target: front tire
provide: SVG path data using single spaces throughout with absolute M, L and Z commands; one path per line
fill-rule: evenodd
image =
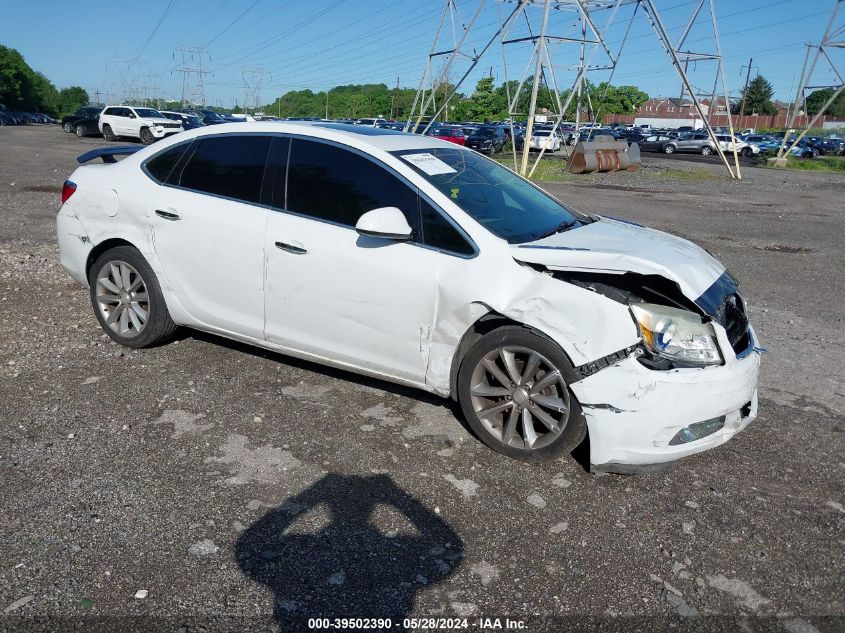
M 567 385 L 577 377 L 567 356 L 554 342 L 523 327 L 505 326 L 484 335 L 467 352 L 459 369 L 457 395 L 464 415 L 473 431 L 490 448 L 506 456 L 525 461 L 537 461 L 551 459 L 572 451 L 586 436 L 586 423 L 580 406 Z
M 707 146 L 703 146 L 701 149 L 701 155 L 707 156 L 712 155 L 713 151 L 712 147 Z
M 154 273 L 142 254 L 132 246 L 118 246 L 100 255 L 91 267 L 89 273 L 90 297 L 95 314 L 105 332 L 119 344 L 133 348 L 143 348 L 159 344 L 172 337 L 177 327 L 169 315 L 160 286 Z
M 85 126 L 81 125 L 76 125 L 75 130 L 76 136 L 81 138 L 86 136 Z
M 103 135 L 106 141 L 113 142 L 117 140 L 117 136 L 113 132 L 110 126 L 107 124 L 103 126 Z
M 148 128 L 142 128 L 140 131 L 140 139 L 142 144 L 147 145 L 154 143 L 156 139 L 152 133 Z

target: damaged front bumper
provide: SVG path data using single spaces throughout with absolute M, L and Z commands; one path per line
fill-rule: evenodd
M 760 357 L 753 332 L 749 327 L 752 342 L 749 349 L 738 355 L 729 352 L 722 366 L 665 370 L 649 369 L 633 356 L 571 384 L 571 388 L 581 404 L 589 429 L 591 470 L 599 472 L 638 473 L 665 470 L 676 460 L 723 444 L 750 423 L 757 416 L 757 385 Z M 724 331 L 720 327 L 717 333 L 723 350 L 731 350 Z

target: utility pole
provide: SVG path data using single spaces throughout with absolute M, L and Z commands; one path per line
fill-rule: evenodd
M 750 77 L 750 73 L 752 69 L 753 58 L 750 58 L 749 60 L 745 83 L 743 90 L 743 95 L 739 113 L 742 117 L 745 113 L 745 108 L 747 95 L 747 91 L 749 83 Z M 728 104 L 725 105 L 728 107 Z
M 326 97 L 325 114 L 325 118 L 328 119 L 329 117 L 329 89 L 327 89 L 326 92 Z
M 396 87 L 392 96 L 391 103 L 391 120 L 395 120 L 394 113 L 394 108 L 396 100 L 397 95 L 399 90 L 399 81 L 400 79 L 398 75 L 397 78 Z

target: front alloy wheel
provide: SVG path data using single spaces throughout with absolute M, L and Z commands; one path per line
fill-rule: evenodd
M 544 356 L 528 348 L 512 346 L 503 346 L 488 353 L 478 362 L 473 373 L 471 392 L 474 411 L 490 435 L 506 446 L 527 450 L 539 449 L 549 445 L 560 436 L 568 421 L 570 409 L 570 396 L 560 371 Z
M 574 378 L 574 371 L 568 358 L 554 342 L 526 328 L 515 326 L 504 326 L 484 335 L 467 352 L 459 369 L 457 394 L 464 414 L 471 428 L 484 443 L 507 456 L 530 461 L 554 457 L 571 450 L 580 443 L 586 432 L 585 420 L 577 401 L 570 391 L 567 382 Z
M 156 141 L 155 137 L 151 131 L 147 128 L 140 129 L 140 138 L 141 142 L 145 145 L 149 145 Z
M 711 147 L 707 146 L 703 146 L 701 149 L 701 154 L 707 156 L 712 154 L 713 153 L 713 149 Z

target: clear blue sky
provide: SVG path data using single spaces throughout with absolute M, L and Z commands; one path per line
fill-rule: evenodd
M 243 101 L 242 66 L 261 67 L 267 72 L 260 94 L 264 103 L 289 90 L 307 88 L 317 91 L 340 84 L 364 82 L 417 87 L 445 0 L 146 0 L 140 3 L 116 3 L 79 0 L 71 5 L 64 1 L 42 0 L 36 8 L 25 2 L 13 2 L 4 7 L 0 29 L 0 43 L 18 49 L 32 67 L 42 72 L 59 87 L 81 84 L 93 96 L 96 90 L 118 101 L 127 85 L 143 86 L 167 98 L 180 98 L 181 84 L 179 46 L 205 47 L 206 91 L 208 103 L 229 107 Z M 805 42 L 819 41 L 835 0 L 715 0 L 729 89 L 738 95 L 744 80 L 744 65 L 753 56 L 753 64 L 774 86 L 776 99 L 789 100 L 803 61 Z M 643 15 L 636 15 L 612 83 L 637 85 L 652 96 L 679 96 L 680 83 Z M 696 4 L 695 0 L 655 0 L 671 36 L 677 38 Z M 468 40 L 479 49 L 499 24 L 500 3 L 488 0 Z M 492 72 L 500 82 L 505 75 L 505 61 L 498 43 L 489 50 L 463 90 L 470 93 L 479 75 Z M 553 49 L 560 88 L 570 85 L 574 76 L 569 67 L 577 62 L 577 46 L 562 43 Z M 506 57 L 508 78 L 520 79 L 530 55 L 528 45 L 510 45 Z M 691 65 L 691 81 L 703 92 L 711 91 L 715 75 L 713 61 Z M 632 8 L 621 8 L 605 35 L 612 51 L 618 50 Z M 550 33 L 568 36 L 573 35 L 574 13 L 554 12 Z M 690 50 L 714 50 L 705 30 L 697 27 L 689 35 Z M 469 19 L 479 0 L 457 0 L 465 21 Z M 832 74 L 820 66 L 815 83 L 831 83 Z M 608 11 L 595 13 L 596 24 L 602 28 L 610 16 Z M 608 72 L 598 72 L 589 77 L 596 82 L 606 79 Z M 591 60 L 598 65 L 604 58 L 597 52 Z M 450 48 L 450 28 L 442 47 Z M 525 26 L 521 23 L 514 35 L 524 34 Z

